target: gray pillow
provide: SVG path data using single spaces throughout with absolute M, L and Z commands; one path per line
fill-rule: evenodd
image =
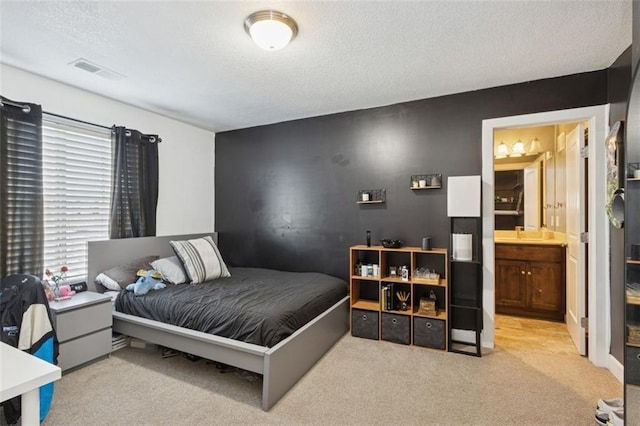
M 137 259 L 134 260 L 127 264 L 114 267 L 103 272 L 103 274 L 112 280 L 118 283 L 123 290 L 128 284 L 134 283 L 138 280 L 137 271 L 141 269 L 148 270 L 153 268 L 150 263 L 159 258 L 159 256 L 155 256 L 149 256 Z
M 183 241 L 170 241 L 170 245 L 181 262 L 189 278 L 193 284 L 201 283 L 222 277 L 229 277 L 231 276 L 212 238 L 209 236 L 206 237 Z
M 188 281 L 188 277 L 187 277 L 180 261 L 177 256 L 171 256 L 173 257 L 161 258 L 151 263 L 151 267 L 162 274 L 164 282 L 165 281 L 172 284 L 181 284 Z

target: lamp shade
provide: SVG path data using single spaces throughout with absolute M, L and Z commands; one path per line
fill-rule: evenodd
M 531 142 L 530 148 L 529 149 L 528 154 L 533 155 L 538 154 L 543 151 L 542 150 L 541 145 L 537 137 L 534 137 Z
M 501 142 L 497 148 L 496 158 L 506 158 L 509 154 L 509 150 L 507 145 L 502 141 Z
M 298 30 L 296 22 L 287 15 L 281 12 L 273 11 L 269 10 L 256 12 L 246 18 L 244 26 L 246 31 L 258 46 L 266 50 L 278 50 L 284 48 L 296 35 Z
M 521 140 L 517 140 L 519 141 L 515 142 L 512 148 L 512 152 L 511 156 L 517 157 L 523 155 L 525 152 L 524 144 Z

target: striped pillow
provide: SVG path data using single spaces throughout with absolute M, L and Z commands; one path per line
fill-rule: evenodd
M 206 237 L 183 241 L 169 241 L 176 255 L 180 260 L 192 284 L 196 284 L 212 280 L 218 278 L 231 276 L 212 238 L 209 236 Z

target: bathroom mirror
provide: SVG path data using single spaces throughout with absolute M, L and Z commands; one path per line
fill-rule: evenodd
M 517 170 L 523 170 L 535 163 L 539 163 L 540 176 L 539 201 L 536 207 L 540 209 L 538 227 L 545 227 L 551 231 L 566 232 L 566 139 L 565 135 L 575 128 L 578 123 L 559 123 L 546 126 L 508 129 L 499 129 L 494 132 L 494 171 Z M 523 142 L 525 152 L 521 155 L 514 154 L 513 147 L 517 141 Z M 585 139 L 589 135 L 585 131 Z M 537 139 L 537 143 L 532 142 Z M 504 146 L 500 147 L 503 142 Z
M 513 225 L 521 226 L 525 229 L 531 230 L 543 227 L 556 231 L 564 231 L 563 224 L 561 217 L 564 198 L 557 195 L 558 179 L 561 187 L 564 188 L 564 174 L 558 176 L 557 158 L 562 156 L 556 152 L 556 126 L 547 126 L 497 130 L 494 135 L 494 144 L 496 156 L 494 160 L 494 168 L 496 172 L 496 229 L 513 229 Z M 531 210 L 535 210 L 534 215 L 534 226 L 530 219 L 526 225 L 524 221 L 525 203 L 505 205 L 503 200 L 505 196 L 509 202 L 512 198 L 517 201 L 519 191 L 515 191 L 512 197 L 499 191 L 501 181 L 505 181 L 505 176 L 509 176 L 508 172 L 522 171 L 520 181 L 522 193 L 527 203 L 528 216 L 531 217 Z M 534 198 L 527 197 L 525 185 L 531 188 L 531 178 L 525 179 L 525 172 L 530 173 L 532 168 L 536 170 L 537 176 L 532 180 L 537 180 L 538 184 L 533 186 L 535 193 Z M 524 146 L 524 153 L 520 155 L 513 152 L 513 147 L 520 140 Z M 507 149 L 507 155 L 499 155 L 499 146 L 503 142 Z M 505 213 L 500 210 L 512 209 L 512 213 Z M 508 218 L 501 217 L 508 214 L 517 216 Z M 502 153 L 505 147 L 501 147 Z

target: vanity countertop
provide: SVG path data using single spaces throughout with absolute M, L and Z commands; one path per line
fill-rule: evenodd
M 494 242 L 497 244 L 513 244 L 536 245 L 554 245 L 567 246 L 566 235 L 563 233 L 551 231 L 518 231 L 496 230 L 494 233 Z

